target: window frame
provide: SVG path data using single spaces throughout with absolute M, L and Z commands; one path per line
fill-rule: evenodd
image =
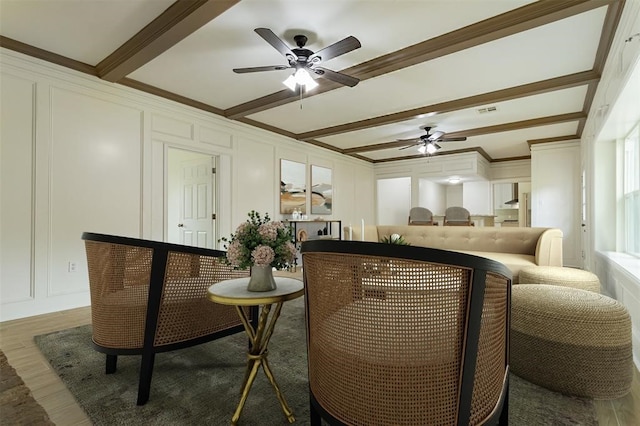
M 623 245 L 625 253 L 640 258 L 640 122 L 638 122 L 623 140 L 622 179 L 622 233 L 624 237 L 624 241 Z

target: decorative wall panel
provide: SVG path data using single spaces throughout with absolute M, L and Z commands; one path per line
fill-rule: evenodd
M 32 81 L 3 74 L 0 81 L 1 91 L 0 120 L 2 124 L 0 128 L 0 204 L 2 211 L 0 219 L 0 299 L 2 304 L 31 299 L 35 296 L 31 257 L 33 246 L 33 218 L 32 213 L 35 135 L 34 123 L 36 84 Z

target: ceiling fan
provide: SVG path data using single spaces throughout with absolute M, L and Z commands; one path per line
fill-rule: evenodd
M 255 32 L 283 55 L 289 65 L 262 66 L 258 67 L 238 68 L 232 69 L 236 73 L 245 73 L 291 69 L 295 69 L 294 73 L 283 83 L 295 91 L 296 85 L 303 86 L 308 90 L 318 86 L 314 79 L 321 77 L 346 86 L 353 87 L 361 80 L 354 77 L 319 66 L 321 63 L 361 47 L 359 40 L 352 36 L 346 38 L 322 49 L 316 53 L 304 47 L 308 39 L 303 35 L 297 35 L 293 37 L 298 48 L 290 48 L 276 35 L 269 28 L 256 28 Z
M 399 149 L 401 150 L 417 146 L 419 146 L 418 150 L 423 154 L 432 154 L 442 148 L 436 143 L 440 142 L 466 141 L 467 137 L 446 137 L 444 132 L 440 131 L 430 132 L 432 128 L 430 125 L 422 128 L 427 133 L 416 138 L 406 139 L 399 139 L 398 142 L 410 142 L 410 144 Z

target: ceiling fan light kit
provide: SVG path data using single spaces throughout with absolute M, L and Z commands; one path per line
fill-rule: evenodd
M 422 154 L 429 154 L 429 155 L 433 154 L 442 148 L 434 142 L 428 142 L 423 144 L 418 147 L 418 151 Z
M 233 68 L 234 73 L 247 73 L 291 69 L 296 70 L 282 83 L 295 92 L 297 87 L 303 88 L 307 91 L 319 86 L 314 78 L 324 78 L 339 84 L 352 87 L 358 84 L 360 79 L 319 66 L 322 62 L 344 54 L 361 47 L 360 42 L 355 37 L 351 36 L 322 49 L 316 53 L 304 47 L 308 39 L 305 35 L 297 35 L 293 37 L 298 48 L 289 48 L 277 35 L 267 28 L 256 28 L 255 32 L 283 55 L 288 63 L 288 66 L 281 65 L 275 66 L 266 66 L 242 68 Z
M 296 86 L 298 85 L 304 87 L 306 91 L 311 90 L 318 86 L 318 84 L 311 76 L 308 71 L 303 68 L 299 68 L 282 83 L 292 91 L 296 91 Z

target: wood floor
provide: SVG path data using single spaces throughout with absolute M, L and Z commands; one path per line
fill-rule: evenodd
M 60 426 L 83 425 L 91 425 L 90 421 L 37 348 L 33 339 L 34 336 L 90 323 L 90 308 L 86 307 L 0 323 L 0 347 L 25 383 L 31 390 L 35 398 L 45 409 L 53 422 Z M 640 373 L 636 370 L 631 394 L 616 400 L 595 402 L 597 414 L 600 426 L 640 426 Z

